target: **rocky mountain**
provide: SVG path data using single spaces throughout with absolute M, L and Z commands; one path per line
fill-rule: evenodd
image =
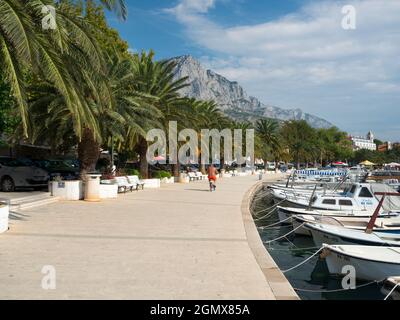
M 204 100 L 212 100 L 216 101 L 223 112 L 234 119 L 243 121 L 244 120 L 253 121 L 263 117 L 285 121 L 286 120 L 305 120 L 312 126 L 316 128 L 328 128 L 333 126 L 330 122 L 313 115 L 306 113 L 299 109 L 285 109 L 265 104 L 261 102 L 256 98 L 248 95 L 242 87 L 237 82 L 233 82 L 216 73 L 211 70 L 207 70 L 195 59 L 191 55 L 172 58 L 177 63 L 176 72 L 176 78 L 184 77 L 188 77 L 189 86 L 181 90 L 181 94 L 188 97 Z

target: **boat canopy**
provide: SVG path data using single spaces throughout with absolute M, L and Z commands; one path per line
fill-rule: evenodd
M 390 211 L 397 210 L 400 208 L 400 197 L 386 197 L 383 204 L 382 208 L 386 211 Z M 380 183 L 375 183 L 371 184 L 371 190 L 372 190 L 374 194 L 378 192 L 383 193 L 381 192 L 388 193 L 395 193 L 396 191 L 390 186 L 386 184 Z M 379 201 L 382 197 L 383 196 L 376 196 L 376 197 Z

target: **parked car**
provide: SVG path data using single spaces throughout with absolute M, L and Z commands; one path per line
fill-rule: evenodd
M 60 177 L 64 180 L 73 180 L 79 178 L 79 166 L 75 165 L 72 161 L 68 160 L 37 160 L 39 161 L 34 161 L 34 165 L 48 172 L 51 180 L 56 177 Z
M 47 186 L 49 178 L 48 173 L 44 170 L 40 168 L 36 167 L 25 161 L 20 161 L 20 160 L 7 157 L 0 157 L 0 187 L 1 191 L 6 192 L 13 192 L 17 188 L 27 187 L 30 188 L 43 187 Z
M 267 167 L 269 171 L 274 171 L 276 168 L 276 166 L 274 162 L 267 162 Z

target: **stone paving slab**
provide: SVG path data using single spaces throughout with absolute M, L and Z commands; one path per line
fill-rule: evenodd
M 0 299 L 208 299 L 277 299 L 273 286 L 269 284 L 249 245 L 243 221 L 241 208 L 246 191 L 257 183 L 257 176 L 220 179 L 217 192 L 209 193 L 207 182 L 167 185 L 158 190 L 150 190 L 124 195 L 115 200 L 109 200 L 98 203 L 74 202 L 62 202 L 24 211 L 21 220 L 11 220 L 11 230 L 0 236 Z M 44 290 L 41 286 L 43 275 L 40 270 L 47 265 L 55 266 L 57 286 L 55 290 Z

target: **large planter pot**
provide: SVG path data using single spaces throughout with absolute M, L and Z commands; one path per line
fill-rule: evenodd
M 156 189 L 161 187 L 161 180 L 159 179 L 147 179 L 143 181 L 145 185 L 144 186 L 145 189 Z
M 57 197 L 58 197 L 62 200 L 71 201 L 78 201 L 83 199 L 83 185 L 82 181 L 78 180 L 73 180 L 75 181 L 60 181 L 62 182 L 53 181 L 49 183 L 49 188 L 52 196 Z
M 179 177 L 179 183 L 185 183 L 185 184 L 190 182 L 190 179 L 188 175 L 184 173 L 181 173 Z
M 174 184 L 175 182 L 175 178 L 173 177 L 169 178 L 165 178 L 161 179 L 161 183 L 164 184 Z
M 114 199 L 118 197 L 118 185 L 108 184 L 101 184 L 100 187 L 100 199 Z
M 4 203 L 0 202 L 0 234 L 5 232 L 8 230 L 9 212 L 9 205 Z

